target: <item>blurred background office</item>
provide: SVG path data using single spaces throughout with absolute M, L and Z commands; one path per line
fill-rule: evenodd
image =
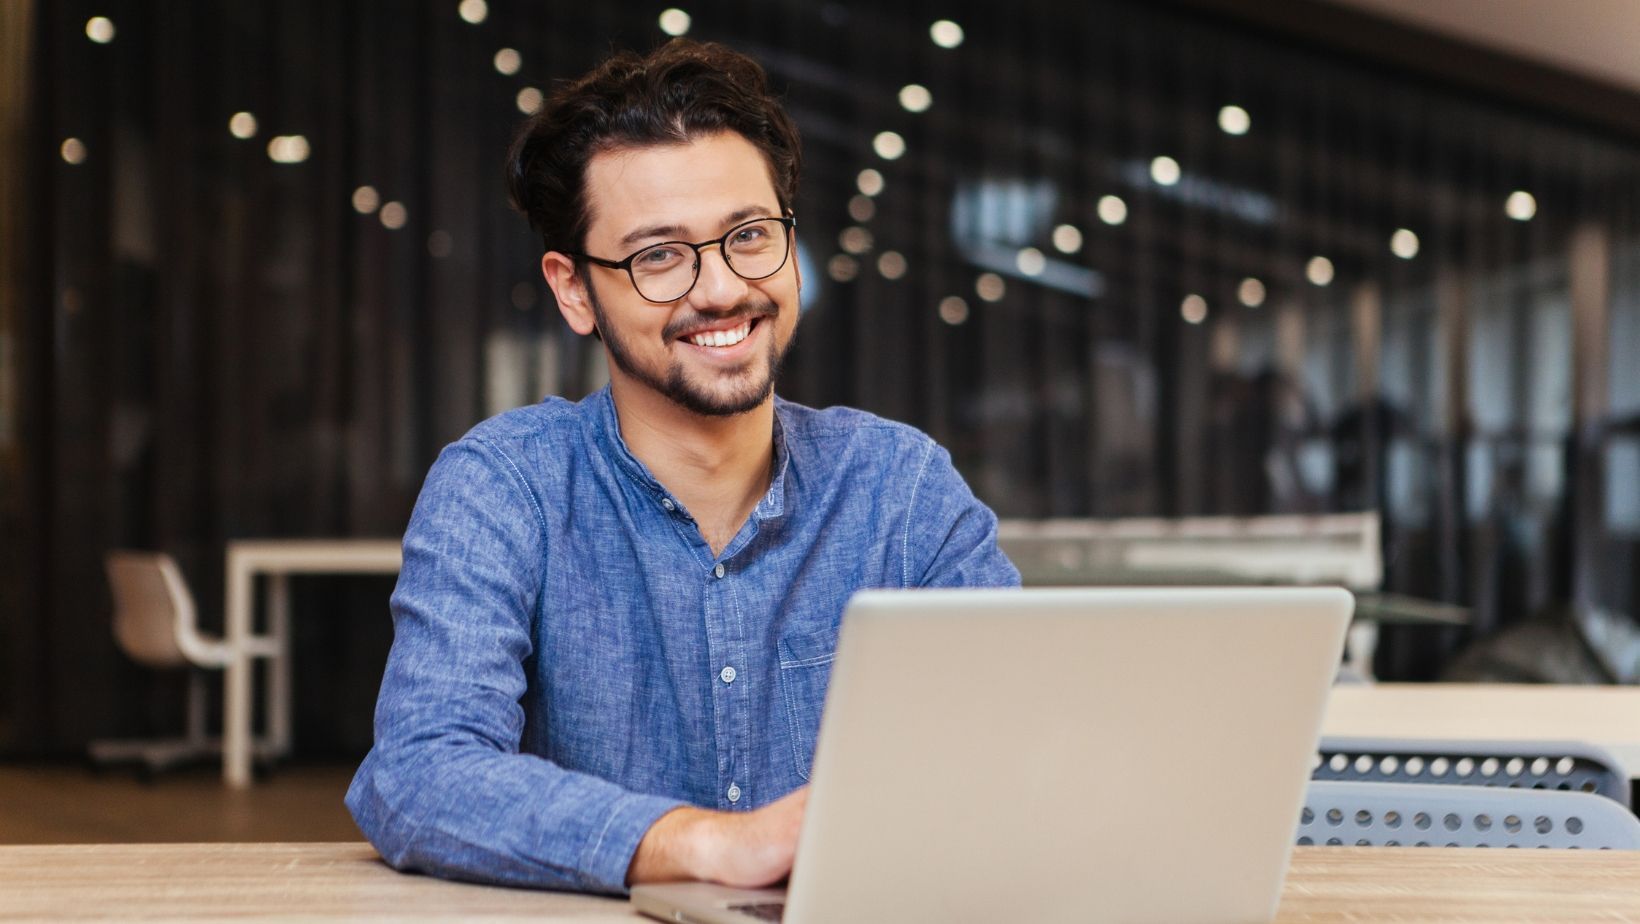
M 513 128 L 549 91 L 617 47 L 646 49 L 674 34 L 727 42 L 759 58 L 783 92 L 806 144 L 798 227 L 804 317 L 781 394 L 809 405 L 849 404 L 920 426 L 944 443 L 980 497 L 1008 520 L 1378 512 L 1383 591 L 1465 609 L 1466 628 L 1386 627 L 1375 658 L 1380 679 L 1428 680 L 1452 676 L 1633 682 L 1640 570 L 1640 38 L 1640 6 L 1621 0 L 1335 0 L 917 2 L 692 0 L 685 5 L 504 0 L 244 0 L 167 4 L 129 0 L 0 0 L 0 756 L 75 756 L 99 736 L 161 732 L 181 722 L 184 685 L 135 666 L 116 649 L 102 559 L 110 548 L 163 549 L 180 561 L 207 628 L 221 628 L 225 543 L 241 537 L 397 537 L 435 454 L 481 418 L 554 394 L 579 399 L 606 381 L 600 348 L 565 328 L 538 273 L 539 244 L 504 199 L 501 162 Z M 388 642 L 390 577 L 330 576 L 294 582 L 295 758 L 347 762 L 362 756 Z

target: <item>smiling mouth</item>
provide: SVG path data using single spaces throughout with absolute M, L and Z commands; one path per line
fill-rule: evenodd
M 759 321 L 750 320 L 734 328 L 714 331 L 704 331 L 679 338 L 700 347 L 713 348 L 721 348 L 734 346 L 745 340 Z

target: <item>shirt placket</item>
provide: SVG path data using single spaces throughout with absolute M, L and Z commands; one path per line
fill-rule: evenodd
M 704 610 L 714 717 L 714 731 L 718 773 L 718 806 L 732 811 L 749 805 L 747 770 L 743 745 L 747 710 L 744 697 L 746 667 L 739 656 L 745 647 L 733 585 L 737 577 L 728 563 L 720 558 L 705 571 Z

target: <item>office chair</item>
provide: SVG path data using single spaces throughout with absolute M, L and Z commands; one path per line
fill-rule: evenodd
M 1359 781 L 1314 781 L 1308 787 L 1296 837 L 1298 845 L 1534 848 L 1539 847 L 1640 850 L 1640 819 L 1612 800 L 1585 792 Z
M 104 559 L 114 603 L 113 630 L 117 644 L 134 661 L 154 669 L 188 669 L 187 731 L 183 738 L 93 741 L 88 747 L 90 759 L 97 764 L 139 761 L 151 772 L 220 753 L 220 740 L 207 735 L 205 670 L 225 668 L 234 654 L 223 640 L 200 634 L 194 600 L 174 559 L 167 554 L 112 550 Z M 280 657 L 283 645 L 275 638 L 254 638 L 247 644 L 247 657 Z
M 1630 807 L 1630 782 L 1626 769 L 1608 752 L 1587 743 L 1572 741 L 1468 741 L 1425 739 L 1322 737 L 1311 779 L 1442 784 L 1585 792 L 1603 796 Z

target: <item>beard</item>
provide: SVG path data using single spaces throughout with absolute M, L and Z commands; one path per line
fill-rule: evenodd
M 626 375 L 694 414 L 712 417 L 728 417 L 748 412 L 762 405 L 771 395 L 781 367 L 795 340 L 795 334 L 782 349 L 771 330 L 761 376 L 755 371 L 756 359 L 752 359 L 740 368 L 712 374 L 715 381 L 703 381 L 689 373 L 681 362 L 673 358 L 662 371 L 646 367 L 637 360 L 629 342 L 610 324 L 590 279 L 586 279 L 586 288 L 599 334 L 613 363 Z M 740 318 L 756 321 L 757 325 L 776 322 L 779 309 L 771 299 L 753 297 L 744 301 L 721 319 Z M 690 317 L 669 323 L 661 335 L 668 346 L 682 333 L 698 323 L 700 319 Z

